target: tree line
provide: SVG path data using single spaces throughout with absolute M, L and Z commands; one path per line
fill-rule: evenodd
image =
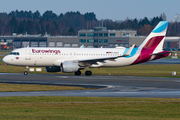
M 32 11 L 21 11 L 15 10 L 17 11 L 12 11 L 9 13 L 0 13 L 0 35 L 12 35 L 13 33 L 22 34 L 28 33 L 29 34 L 35 35 L 39 34 L 44 35 L 47 33 L 53 36 L 54 35 L 77 35 L 78 30 L 85 29 L 93 29 L 93 28 L 98 26 L 102 26 L 102 22 L 103 22 L 103 26 L 107 27 L 107 29 L 132 29 L 137 31 L 139 36 L 140 35 L 148 35 L 151 31 L 157 24 L 159 21 L 166 20 L 166 16 L 164 13 L 159 16 L 154 17 L 151 19 L 147 19 L 149 18 L 145 17 L 142 19 L 130 19 L 128 18 L 125 20 L 114 21 L 110 19 L 101 20 L 97 20 L 95 13 L 91 12 L 88 12 L 82 15 L 79 11 L 75 12 L 66 12 L 65 14 L 61 13 L 58 15 L 54 13 L 55 12 L 49 10 L 45 12 L 41 15 L 39 11 L 38 10 L 33 13 Z M 168 28 L 167 35 L 170 36 L 180 36 L 180 23 L 175 22 L 177 23 L 170 23 Z

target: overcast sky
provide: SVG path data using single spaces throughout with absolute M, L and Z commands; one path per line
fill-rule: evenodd
M 159 15 L 164 12 L 167 16 L 167 20 L 171 20 L 174 19 L 174 16 L 179 13 L 180 15 L 180 0 L 1 0 L 0 5 L 0 12 L 6 12 L 8 13 L 17 9 L 20 11 L 21 10 L 25 10 L 34 12 L 38 9 L 41 14 L 48 10 L 51 10 L 58 15 L 61 13 L 65 13 L 69 11 L 78 11 L 83 14 L 87 12 L 93 12 L 95 13 L 98 20 L 103 19 L 121 20 L 125 20 L 127 17 L 131 19 L 135 18 L 140 19 L 145 17 L 152 18 Z

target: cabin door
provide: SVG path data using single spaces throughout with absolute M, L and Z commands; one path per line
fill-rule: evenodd
M 26 49 L 28 50 L 25 50 L 25 60 L 31 60 L 31 54 L 30 49 Z

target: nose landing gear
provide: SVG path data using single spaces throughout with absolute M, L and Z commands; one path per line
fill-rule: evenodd
M 28 75 L 28 66 L 25 66 L 25 70 L 24 75 Z

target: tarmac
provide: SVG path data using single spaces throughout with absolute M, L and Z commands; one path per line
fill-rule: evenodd
M 146 77 L 124 76 L 99 76 L 95 75 L 91 76 L 84 76 L 64 75 L 60 75 L 38 74 L 30 74 L 26 76 L 20 73 L 0 73 L 0 82 L 2 83 L 25 84 L 33 84 L 50 85 L 71 86 L 75 86 L 89 88 L 99 88 L 97 89 L 76 90 L 62 91 L 44 91 L 22 92 L 0 92 L 0 96 L 73 96 L 96 97 L 121 97 L 152 98 L 180 98 L 180 79 L 178 78 L 168 78 L 150 77 Z M 180 59 L 158 59 L 160 60 L 151 61 L 143 64 L 180 64 Z
M 74 96 L 95 97 L 125 97 L 146 98 L 180 98 L 180 79 L 178 78 L 168 78 L 150 77 L 146 77 L 124 76 L 101 76 L 95 75 L 91 76 L 87 76 L 61 75 L 36 74 L 30 74 L 26 75 L 26 76 L 20 73 L 0 73 L 0 82 L 3 83 L 24 84 L 35 84 L 50 85 L 71 86 L 78 86 L 88 88 L 99 88 L 97 89 L 73 90 L 65 91 L 45 91 L 23 92 L 0 92 L 0 96 Z

